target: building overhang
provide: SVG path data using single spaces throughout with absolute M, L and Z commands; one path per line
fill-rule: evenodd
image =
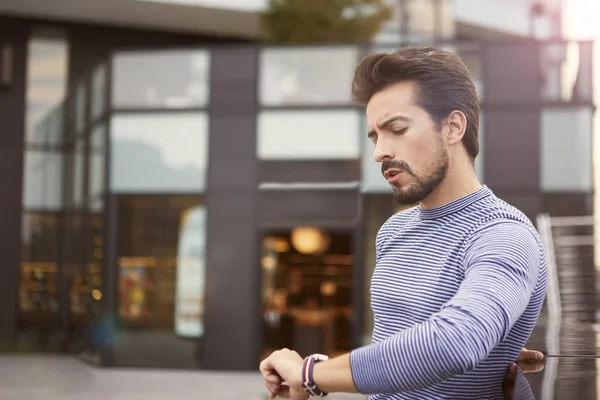
M 214 36 L 252 39 L 257 38 L 259 31 L 259 22 L 258 13 L 254 12 L 228 9 L 221 9 L 191 5 L 130 0 L 0 0 L 0 14 L 26 18 L 99 24 L 176 32 Z

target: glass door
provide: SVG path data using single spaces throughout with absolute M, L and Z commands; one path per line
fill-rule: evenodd
M 117 247 L 116 262 L 117 330 L 113 352 L 115 364 L 125 366 L 193 368 L 198 367 L 197 350 L 203 334 L 203 300 L 204 286 L 206 213 L 201 195 L 124 195 L 118 197 Z
M 352 347 L 352 322 L 354 313 L 352 300 L 354 267 L 354 236 L 352 232 L 330 231 L 313 227 L 297 227 L 291 230 L 270 231 L 263 234 L 261 265 L 263 273 L 262 295 L 264 315 L 263 328 L 263 356 L 274 350 L 286 347 L 297 350 L 302 356 L 318 352 L 334 356 L 350 351 Z

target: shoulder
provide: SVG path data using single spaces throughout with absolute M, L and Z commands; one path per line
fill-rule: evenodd
M 544 247 L 540 237 L 535 227 L 524 213 L 500 199 L 493 197 L 477 218 L 477 222 L 472 227 L 466 245 L 466 252 L 467 258 L 472 258 L 477 255 L 494 254 L 498 256 L 503 254 L 507 257 L 514 256 L 519 252 L 525 257 L 543 261 L 545 257 Z
M 391 216 L 381 227 L 378 232 L 377 237 L 377 246 L 378 248 L 385 242 L 395 234 L 404 228 L 407 223 L 417 216 L 418 207 L 414 207 L 401 211 Z

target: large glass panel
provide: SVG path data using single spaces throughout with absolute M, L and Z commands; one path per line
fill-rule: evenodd
M 23 215 L 21 234 L 21 277 L 19 289 L 19 303 L 20 317 L 21 321 L 36 322 L 51 320 L 58 310 L 57 273 L 57 265 L 59 254 L 60 214 L 48 212 L 42 213 L 27 213 Z
M 207 105 L 209 92 L 209 52 L 200 50 L 171 50 L 167 51 L 124 53 L 117 53 L 113 59 L 112 102 L 115 108 L 176 108 L 203 107 Z
M 41 136 L 39 129 L 36 135 L 36 126 L 56 107 L 63 101 L 66 92 L 68 73 L 68 42 L 58 34 L 51 37 L 43 36 L 39 34 L 32 37 L 29 43 L 28 50 L 26 109 L 26 142 L 31 143 L 43 144 L 47 143 L 56 144 L 63 135 L 49 135 L 46 130 Z
M 355 68 L 359 60 L 358 46 L 348 47 L 299 48 L 288 49 L 284 48 L 268 48 L 263 50 L 261 54 L 260 71 L 260 103 L 267 106 L 289 105 L 351 104 L 351 84 Z
M 102 124 L 98 124 L 93 129 L 90 138 L 90 146 L 89 181 L 89 199 L 92 201 L 103 195 L 105 187 L 106 165 L 106 142 L 107 138 L 106 125 Z
M 259 114 L 258 121 L 258 138 L 257 151 L 260 159 L 351 159 L 360 157 L 360 113 L 355 110 L 312 110 L 310 111 L 264 111 Z
M 152 192 L 202 192 L 206 184 L 206 169 L 208 158 L 208 120 L 206 114 L 195 112 L 164 115 L 115 115 L 111 121 L 111 151 L 110 186 L 112 191 L 129 193 Z
M 107 104 L 106 94 L 107 92 L 107 67 L 104 63 L 95 68 L 92 77 L 91 107 L 91 117 L 92 121 L 102 116 L 106 110 Z
M 555 107 L 542 109 L 541 120 L 541 186 L 543 191 L 592 191 L 592 125 L 593 111 L 591 107 L 571 108 L 562 109 Z
M 184 337 L 199 337 L 203 335 L 202 319 L 203 315 L 206 226 L 206 213 L 200 196 L 123 196 L 119 202 L 119 241 L 117 266 L 119 283 L 118 290 L 118 314 L 123 326 L 148 330 L 160 330 Z
M 334 356 L 351 350 L 351 322 L 353 317 L 352 300 L 352 284 L 354 257 L 352 234 L 343 232 L 330 232 L 311 227 L 298 227 L 290 231 L 277 231 L 269 232 L 263 237 L 261 263 L 263 273 L 262 296 L 264 317 L 263 326 L 263 350 L 265 354 L 282 347 L 290 347 L 302 354 L 308 354 L 316 351 Z
M 62 153 L 46 151 L 29 150 L 25 152 L 24 178 L 23 193 L 23 205 L 25 209 L 34 210 L 59 210 L 62 206 L 62 176 L 63 158 Z
M 73 155 L 73 170 L 72 193 L 71 205 L 78 207 L 82 205 L 84 199 L 85 159 L 85 138 L 79 138 L 75 143 L 75 147 Z
M 75 133 L 78 134 L 83 133 L 83 131 L 86 127 L 87 121 L 87 110 L 88 92 L 88 88 L 85 82 L 80 82 L 77 87 L 75 94 Z

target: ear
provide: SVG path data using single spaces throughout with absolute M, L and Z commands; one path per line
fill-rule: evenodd
M 466 131 L 467 125 L 467 120 L 465 114 L 460 111 L 456 110 L 451 113 L 447 119 L 448 134 L 447 136 L 448 144 L 450 145 L 455 144 L 461 141 Z

